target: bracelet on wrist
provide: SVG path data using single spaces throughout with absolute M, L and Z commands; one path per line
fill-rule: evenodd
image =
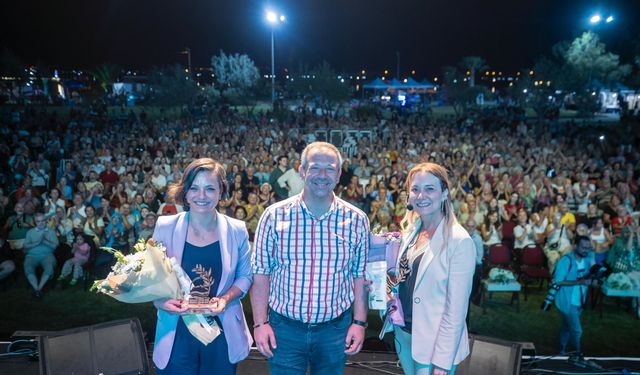
M 366 328 L 368 327 L 368 323 L 365 321 L 358 320 L 354 319 L 352 322 L 352 324 L 358 325 L 363 327 Z
M 255 329 L 262 326 L 269 325 L 270 325 L 270 323 L 268 320 L 262 323 L 254 324 L 253 327 Z

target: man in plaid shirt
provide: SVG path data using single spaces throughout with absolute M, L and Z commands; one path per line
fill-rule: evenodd
M 250 293 L 254 320 L 254 335 L 257 347 L 269 360 L 270 373 L 276 375 L 289 374 L 304 375 L 309 367 L 312 374 L 342 374 L 346 356 L 356 354 L 362 347 L 366 326 L 367 306 L 364 285 L 365 266 L 369 243 L 369 223 L 366 215 L 359 209 L 335 196 L 333 192 L 341 173 L 342 158 L 336 146 L 323 142 L 313 142 L 302 151 L 302 161 L 299 173 L 304 183 L 303 192 L 271 206 L 261 216 L 254 243 L 254 283 Z

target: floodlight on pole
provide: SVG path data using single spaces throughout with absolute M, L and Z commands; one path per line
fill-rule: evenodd
M 278 22 L 284 23 L 286 19 L 284 15 L 279 15 L 275 12 L 269 9 L 266 13 L 265 17 L 267 21 L 271 26 L 271 88 L 272 106 L 275 102 L 275 70 L 274 37 L 274 28 Z
M 266 18 L 267 20 L 270 24 L 274 24 L 277 22 L 278 18 L 277 14 L 276 13 L 272 11 L 268 11 L 266 14 Z

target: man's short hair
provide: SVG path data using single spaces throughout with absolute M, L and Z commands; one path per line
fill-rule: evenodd
M 582 241 L 584 240 L 587 241 L 591 241 L 591 240 L 588 236 L 582 235 L 576 235 L 576 236 L 574 240 L 574 244 L 577 245 Z
M 341 168 L 343 160 L 340 152 L 337 147 L 330 143 L 326 142 L 321 142 L 317 141 L 319 142 L 314 142 L 307 145 L 304 149 L 301 154 L 301 164 L 302 168 L 306 170 L 308 164 L 307 160 L 307 156 L 310 151 L 314 149 L 321 148 L 326 148 L 332 151 L 336 154 L 338 161 L 338 168 Z

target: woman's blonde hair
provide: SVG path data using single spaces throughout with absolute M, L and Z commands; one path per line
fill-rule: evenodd
M 443 214 L 444 226 L 444 246 L 446 247 L 448 238 L 451 236 L 451 228 L 458 222 L 454 212 L 449 192 L 450 190 L 450 184 L 447 171 L 443 166 L 435 163 L 426 162 L 414 166 L 408 173 L 405 183 L 405 189 L 409 195 L 415 174 L 420 172 L 432 174 L 439 180 L 442 192 L 447 192 L 447 197 L 441 204 L 441 209 Z M 414 210 L 407 210 L 400 224 L 404 239 L 411 235 L 416 229 L 416 225 L 422 225 L 420 217 Z

